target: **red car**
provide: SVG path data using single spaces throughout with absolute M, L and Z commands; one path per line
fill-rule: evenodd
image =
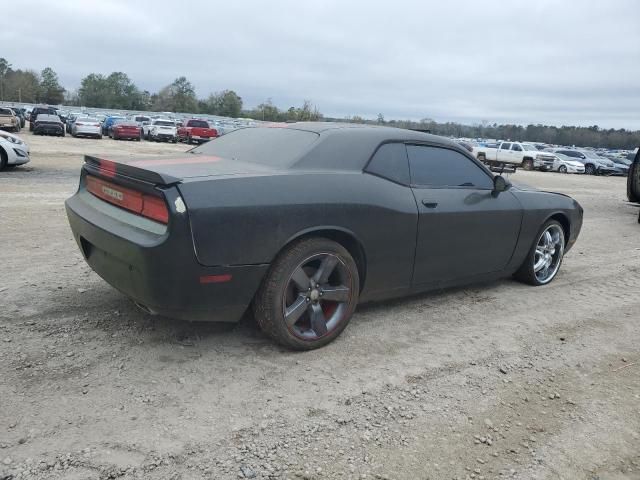
M 110 128 L 109 132 L 109 136 L 115 140 L 124 139 L 132 139 L 138 141 L 142 138 L 142 129 L 136 122 L 127 120 L 122 120 L 117 122 Z
M 218 133 L 216 129 L 210 127 L 207 121 L 199 119 L 191 119 L 184 122 L 184 125 L 177 129 L 178 140 L 186 142 L 190 144 L 195 143 L 201 143 L 206 142 L 212 139 L 218 137 Z

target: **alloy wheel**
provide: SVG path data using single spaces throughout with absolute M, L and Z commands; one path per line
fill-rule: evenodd
M 550 282 L 558 272 L 563 257 L 565 244 L 564 233 L 561 226 L 555 223 L 550 225 L 540 236 L 537 243 L 535 253 L 533 257 L 533 269 L 536 279 L 542 284 Z
M 332 253 L 319 253 L 307 258 L 298 265 L 290 276 L 283 294 L 283 312 L 284 320 L 289 331 L 297 337 L 303 340 L 317 340 L 327 335 L 337 328 L 345 318 L 351 297 L 351 275 L 348 268 L 338 256 Z

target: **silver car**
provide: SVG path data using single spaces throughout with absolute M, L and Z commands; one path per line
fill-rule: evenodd
M 29 152 L 29 148 L 23 140 L 18 136 L 4 131 L 0 131 L 0 170 L 13 167 L 27 163 L 30 161 Z
M 73 137 L 83 136 L 88 137 L 94 137 L 100 139 L 102 138 L 101 123 L 97 118 L 83 117 L 78 117 L 72 126 L 71 133 Z

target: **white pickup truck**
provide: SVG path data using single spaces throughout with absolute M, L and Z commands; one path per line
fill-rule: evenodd
M 473 148 L 473 153 L 478 160 L 492 167 L 499 167 L 503 166 L 516 168 L 521 167 L 526 170 L 530 170 L 537 169 L 545 171 L 549 171 L 553 168 L 554 160 L 553 155 L 538 150 L 533 144 L 517 142 L 501 142 L 499 143 L 488 143 L 484 145 L 480 145 Z

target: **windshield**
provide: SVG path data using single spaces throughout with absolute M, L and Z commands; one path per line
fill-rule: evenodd
M 538 150 L 535 146 L 531 144 L 527 144 L 523 143 L 522 146 L 525 151 L 538 151 Z
M 190 151 L 195 154 L 217 155 L 224 158 L 273 166 L 288 166 L 320 137 L 317 133 L 286 128 L 255 128 L 249 127 L 236 130 L 214 140 L 208 142 Z
M 601 157 L 594 152 L 588 151 L 580 151 L 588 158 L 602 160 L 606 160 L 605 158 Z

